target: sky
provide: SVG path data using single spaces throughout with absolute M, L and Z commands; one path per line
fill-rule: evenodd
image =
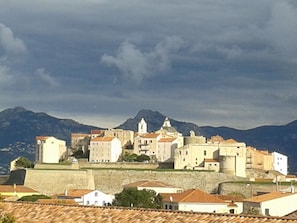
M 142 109 L 150 109 L 176 120 L 194 123 L 200 126 L 225 126 L 241 129 L 248 129 L 263 125 L 283 125 L 297 119 L 297 0 L 252 0 L 248 1 L 228 0 L 157 0 L 121 0 L 25 0 L 0 0 L 0 109 L 22 106 L 35 112 L 44 112 L 59 118 L 70 118 L 84 124 L 90 124 L 100 127 L 112 128 L 135 116 Z

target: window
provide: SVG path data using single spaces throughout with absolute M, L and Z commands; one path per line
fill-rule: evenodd
M 188 155 L 188 151 L 186 151 L 186 155 Z
M 98 195 L 98 192 L 95 192 L 95 197 L 99 196 Z
M 269 213 L 269 209 L 266 208 L 265 211 L 265 215 L 269 215 L 267 216 L 271 215 Z
M 207 151 L 205 149 L 204 151 L 204 156 L 208 155 L 207 154 Z

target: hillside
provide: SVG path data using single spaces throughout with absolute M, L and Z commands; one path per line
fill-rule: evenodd
M 4 110 L 0 112 L 0 173 L 6 172 L 8 163 L 13 159 L 19 156 L 24 156 L 33 161 L 34 159 L 35 141 L 35 137 L 39 135 L 49 135 L 61 139 L 66 140 L 68 146 L 69 145 L 71 132 L 76 132 L 89 133 L 91 129 L 98 129 L 98 127 L 80 124 L 70 119 L 61 119 L 50 116 L 45 113 L 37 113 L 27 110 L 21 106 Z

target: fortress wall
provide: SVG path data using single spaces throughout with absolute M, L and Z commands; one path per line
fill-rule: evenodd
M 167 171 L 145 170 L 139 171 L 141 170 L 95 170 L 94 173 L 94 179 L 96 188 L 104 192 L 113 194 L 121 192 L 123 188 L 123 185 L 142 180 L 156 180 L 164 182 L 172 185 L 178 187 L 185 189 L 189 189 L 196 188 L 204 191 L 210 193 L 216 192 L 219 182 L 243 179 L 237 177 L 219 173 L 208 172 L 186 171 Z
M 221 194 L 225 194 L 234 193 L 234 192 L 242 194 L 247 198 L 254 196 L 256 196 L 258 192 L 271 192 L 279 190 L 279 191 L 290 192 L 293 188 L 293 191 L 297 191 L 297 186 L 295 185 L 292 186 L 288 184 L 283 184 L 279 183 L 278 187 L 277 185 L 273 183 L 258 183 L 260 182 L 255 183 L 251 182 L 233 183 L 229 183 L 225 182 L 227 183 L 221 183 L 219 186 L 219 193 Z
M 47 195 L 51 195 L 59 193 L 63 193 L 67 189 L 77 189 L 81 188 L 88 189 L 95 189 L 94 179 L 92 170 L 47 170 L 31 169 L 27 169 L 26 174 L 24 185 L 39 191 L 40 192 Z
M 64 165 L 58 164 L 52 164 L 40 163 L 42 164 L 37 163 L 36 165 L 35 163 L 34 169 L 49 169 L 64 170 L 79 169 L 79 165 L 77 163 L 73 164 L 62 164 Z
M 145 170 L 112 170 L 108 169 L 86 170 L 55 170 L 27 169 L 24 185 L 37 190 L 44 194 L 51 195 L 59 193 L 63 193 L 66 189 L 80 188 L 91 189 L 97 189 L 106 193 L 114 194 L 122 191 L 123 185 L 141 180 L 157 180 L 185 189 L 197 188 L 209 193 L 216 192 L 217 190 L 218 184 L 225 181 L 238 180 L 243 179 L 237 177 L 219 173 L 191 171 L 167 171 Z

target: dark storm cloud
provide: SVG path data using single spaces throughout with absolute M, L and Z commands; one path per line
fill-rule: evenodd
M 244 2 L 235 0 L 215 1 L 166 1 L 144 1 L 128 0 L 124 2 L 103 0 L 43 1 L 29 0 L 25 2 L 0 0 L 1 4 L 0 13 L 0 88 L 2 108 L 20 105 L 37 110 L 65 116 L 78 117 L 82 120 L 95 121 L 99 125 L 107 120 L 111 121 L 110 116 L 116 117 L 110 125 L 116 125 L 135 114 L 139 109 L 148 108 L 159 111 L 173 118 L 194 122 L 200 125 L 224 125 L 243 128 L 253 127 L 262 124 L 283 124 L 297 118 L 296 114 L 297 96 L 295 92 L 297 87 L 297 43 L 295 39 L 297 32 L 297 2 L 288 0 L 282 1 L 273 0 L 253 1 Z

